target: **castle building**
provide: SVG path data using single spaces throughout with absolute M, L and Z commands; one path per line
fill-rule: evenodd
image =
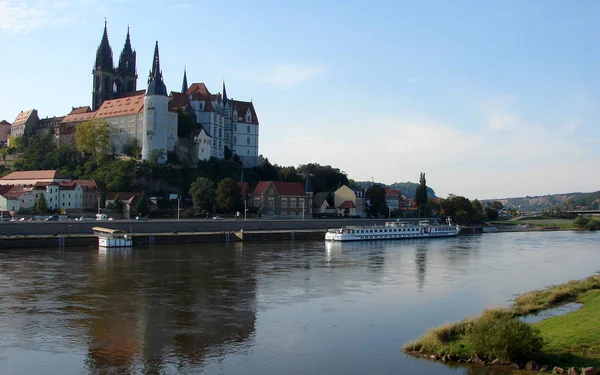
M 238 157 L 245 167 L 258 166 L 259 122 L 252 102 L 234 100 L 228 97 L 224 81 L 222 93 L 212 94 L 204 83 L 194 83 L 188 87 L 187 74 L 185 68 L 181 91 L 168 93 L 160 67 L 158 41 L 155 46 L 153 61 L 146 90 L 137 90 L 136 52 L 132 49 L 129 28 L 123 49 L 120 55 L 118 65 L 114 67 L 112 50 L 108 37 L 107 25 L 105 21 L 102 38 L 96 53 L 93 75 L 92 105 L 74 108 L 67 116 L 47 118 L 40 120 L 35 109 L 21 112 L 11 126 L 11 135 L 16 137 L 26 134 L 41 134 L 52 131 L 56 144 L 74 143 L 77 125 L 93 119 L 101 119 L 109 123 L 110 128 L 112 152 L 120 156 L 124 153 L 123 146 L 135 142 L 142 148 L 142 160 L 155 159 L 160 163 L 166 163 L 168 152 L 187 153 L 187 160 L 206 160 L 212 157 L 222 159 L 227 156 L 227 151 Z M 183 111 L 191 115 L 195 122 L 195 127 L 189 136 L 178 137 L 178 111 Z

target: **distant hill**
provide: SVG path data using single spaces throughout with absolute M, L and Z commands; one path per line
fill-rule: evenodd
M 516 208 L 523 212 L 531 211 L 542 212 L 558 206 L 564 210 L 582 209 L 587 210 L 596 210 L 600 209 L 600 191 L 587 193 L 578 192 L 574 193 L 555 194 L 540 196 L 530 196 L 513 198 L 495 199 L 502 203 L 505 207 Z M 491 200 L 482 200 L 485 201 L 493 201 Z
M 408 182 L 396 182 L 390 185 L 382 183 L 377 182 L 375 183 L 392 189 L 401 191 L 407 198 L 414 198 L 416 190 L 419 185 L 418 183 Z M 356 184 L 362 188 L 366 189 L 374 183 L 370 181 L 355 181 Z M 435 194 L 434 190 L 427 186 L 428 198 L 437 198 Z

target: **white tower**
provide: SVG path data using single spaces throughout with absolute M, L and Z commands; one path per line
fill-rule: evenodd
M 168 96 L 166 87 L 162 79 L 162 73 L 160 68 L 158 42 L 156 42 L 153 61 L 152 69 L 149 75 L 148 84 L 144 100 L 142 156 L 142 160 L 147 160 L 152 157 L 156 157 L 158 163 L 163 164 L 167 162 L 167 149 L 169 148 L 167 139 L 172 131 L 171 126 L 171 117 L 168 110 Z

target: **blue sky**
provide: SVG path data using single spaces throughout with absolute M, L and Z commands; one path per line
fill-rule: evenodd
M 573 2 L 545 0 L 513 1 L 309 1 L 268 1 L 28 0 L 0 0 L 0 118 L 12 122 L 21 110 L 36 108 L 41 117 L 67 114 L 72 106 L 91 105 L 91 72 L 106 17 L 115 62 L 123 46 L 128 24 L 138 60 L 138 88 L 145 88 L 155 40 L 159 42 L 163 72 L 168 90 L 180 90 L 184 65 L 190 82 L 205 82 L 212 92 L 219 92 L 224 77 L 229 97 L 253 101 L 260 120 L 260 153 L 279 165 L 298 165 L 313 162 L 338 167 L 355 180 L 372 180 L 388 183 L 418 180 L 420 171 L 426 173 L 428 183 L 442 198 L 451 193 L 479 199 L 599 190 L 600 130 L 597 124 L 600 114 L 600 1 Z

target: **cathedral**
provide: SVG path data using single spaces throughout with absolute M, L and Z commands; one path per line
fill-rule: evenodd
M 93 89 L 91 106 L 74 107 L 69 114 L 59 117 L 40 119 L 35 109 L 21 112 L 11 126 L 11 134 L 17 137 L 26 134 L 47 132 L 52 127 L 55 143 L 74 143 L 77 126 L 92 119 L 101 119 L 109 124 L 112 153 L 123 156 L 126 145 L 136 143 L 142 148 L 142 160 L 154 159 L 160 163 L 165 163 L 169 153 L 174 153 L 179 159 L 194 163 L 214 157 L 222 160 L 229 153 L 239 159 L 245 167 L 258 166 L 259 122 L 252 102 L 235 100 L 227 95 L 224 81 L 221 93 L 211 93 L 204 83 L 187 84 L 187 73 L 184 68 L 181 90 L 168 92 L 160 67 L 159 45 L 155 44 L 152 65 L 145 90 L 137 90 L 136 52 L 132 47 L 129 27 L 117 66 L 114 65 L 112 50 L 109 42 L 107 26 L 105 21 L 103 33 L 95 58 L 92 85 Z M 190 115 L 195 121 L 195 128 L 185 135 L 178 127 L 179 116 Z

